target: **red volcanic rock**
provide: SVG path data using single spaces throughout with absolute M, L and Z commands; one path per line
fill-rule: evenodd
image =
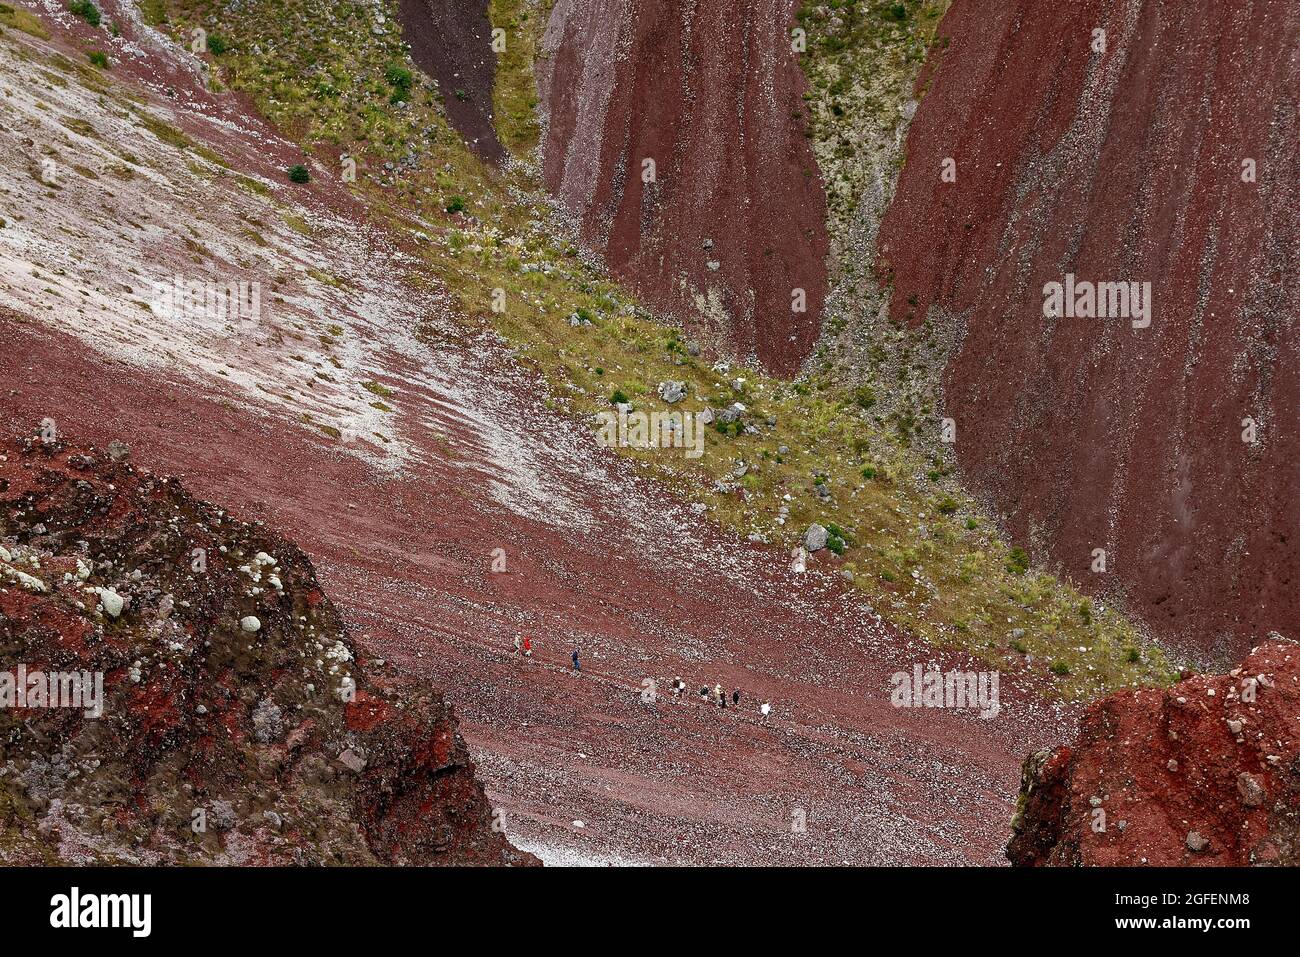
M 732 0 L 704 5 L 667 0 L 564 0 L 553 8 L 538 66 L 539 89 L 547 122 L 541 150 L 546 184 L 581 222 L 581 236 L 651 307 L 707 334 L 718 347 L 785 373 L 795 371 L 816 340 L 826 283 L 825 196 L 800 115 L 806 84 L 789 40 L 796 0 Z M 792 310 L 792 289 L 805 290 L 806 312 Z M 655 162 L 655 181 L 643 181 L 643 162 Z
M 1167 689 L 1149 689 L 1118 694 L 1092 705 L 1084 715 L 1076 744 L 1030 755 L 1024 763 L 1020 802 L 1006 856 L 1017 865 L 1203 865 L 1300 864 L 1300 645 L 1271 642 L 1255 649 L 1241 667 L 1226 675 L 1193 677 Z
M 963 336 L 944 374 L 945 412 L 958 422 L 957 454 L 966 481 L 1004 510 L 1015 536 L 1038 542 L 1087 589 L 1122 585 L 1130 607 L 1168 639 L 1199 634 L 1202 648 L 1239 659 L 1252 644 L 1300 619 L 1296 588 L 1300 551 L 1300 432 L 1293 424 L 1300 402 L 1300 287 L 1294 269 L 1300 258 L 1297 92 L 1300 87 L 1300 6 L 1285 3 L 1041 2 L 955 0 L 940 27 L 940 41 L 921 85 L 929 84 L 908 134 L 906 164 L 879 235 L 880 276 L 893 279 L 891 313 L 920 323 L 934 305 Z M 1153 304 L 1149 328 L 1135 328 L 1124 318 L 1045 318 L 1043 286 L 1071 273 L 1081 281 L 1151 282 Z M 1109 575 L 1088 572 L 1095 548 L 1107 549 Z M 1257 423 L 1258 443 L 1243 442 L 1247 418 Z M 956 182 L 941 178 L 945 158 L 956 160 Z M 1094 48 L 1094 29 L 1106 30 L 1104 52 Z M 1243 181 L 1246 160 L 1253 161 L 1254 182 Z
M 7 700 L 0 716 L 0 863 L 491 864 L 537 863 L 508 844 L 494 821 L 449 707 L 438 693 L 411 686 L 384 669 L 363 666 L 335 608 L 319 589 L 311 563 L 299 549 L 258 524 L 249 525 L 187 495 L 178 484 L 99 453 L 29 440 L 0 446 L 0 674 L 102 674 L 99 707 L 34 707 L 38 699 Z

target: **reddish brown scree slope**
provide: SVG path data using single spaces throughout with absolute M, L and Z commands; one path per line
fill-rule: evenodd
M 779 373 L 794 373 L 815 342 L 825 290 L 825 198 L 799 114 L 806 84 L 789 44 L 795 0 L 732 0 L 704 5 L 674 0 L 562 0 L 554 6 L 544 43 L 547 58 L 539 62 L 539 90 L 549 121 L 542 146 L 546 184 L 581 221 L 583 238 L 653 307 L 695 327 L 707 327 L 715 344 L 745 358 L 754 356 Z M 792 290 L 804 289 L 807 311 L 793 312 Z M 654 183 L 643 182 L 643 162 L 656 163 Z
M 1300 645 L 1275 643 L 1260 646 L 1230 675 L 1198 676 L 1167 689 L 1120 693 L 1092 706 L 1083 718 L 1076 744 L 1034 754 L 1025 761 L 1020 811 L 1007 855 L 1016 864 L 1127 866 L 1142 863 L 1158 866 L 1300 864 Z
M 890 707 L 890 674 L 922 661 L 964 670 L 981 666 L 910 640 L 873 617 L 832 574 L 791 575 L 780 556 L 719 533 L 587 441 L 573 450 L 565 422 L 543 410 L 526 378 L 488 338 L 465 344 L 459 380 L 482 399 L 508 389 L 517 413 L 556 443 L 555 455 L 537 462 L 536 482 L 574 493 L 577 512 L 522 517 L 487 494 L 493 483 L 516 481 L 479 456 L 472 419 L 435 392 L 405 389 L 401 403 L 427 459 L 401 475 L 378 473 L 327 438 L 240 406 L 234 392 L 102 359 L 68 337 L 0 313 L 0 430 L 30 433 L 45 416 L 65 433 L 101 443 L 124 436 L 143 465 L 183 475 L 185 486 L 282 531 L 305 547 L 362 652 L 447 691 L 475 763 L 512 842 L 550 862 L 628 860 L 676 863 L 997 863 L 1006 840 L 1022 754 L 1064 740 L 1076 710 L 1043 703 L 1040 691 L 1004 674 L 998 717 Z M 743 690 L 739 709 L 699 705 L 698 687 L 718 683 Z M 536 638 L 537 654 L 526 663 L 512 655 L 511 639 L 520 632 Z M 678 673 L 691 684 L 686 701 L 674 702 L 665 684 Z M 652 707 L 641 699 L 646 677 L 659 680 L 660 702 Z M 495 548 L 506 549 L 507 572 L 490 572 Z M 578 646 L 584 675 L 572 676 L 567 656 Z M 764 722 L 756 705 L 772 700 L 773 715 Z
M 1300 557 L 1300 397 L 1297 264 L 1300 260 L 1297 104 L 1300 100 L 1300 7 L 1288 3 L 1056 2 L 957 0 L 940 27 L 946 41 L 909 134 L 906 166 L 880 234 L 881 275 L 892 274 L 894 315 L 915 295 L 917 322 L 933 304 L 965 325 L 965 339 L 945 373 L 946 414 L 959 422 L 958 456 L 966 479 L 1006 511 L 1013 531 L 1092 590 L 1122 582 L 1136 609 L 1164 636 L 1239 657 L 1272 629 L 1293 633 L 1300 614 L 1295 588 Z M 1154 303 L 1150 328 L 1135 329 L 1124 319 L 1044 319 L 1042 287 L 1071 271 L 1082 281 L 1151 281 Z M 1094 548 L 1108 550 L 1108 575 L 1089 573 Z M 1247 418 L 1258 422 L 1258 444 L 1241 440 Z M 1106 30 L 1105 53 L 1091 52 L 1094 27 Z M 939 177 L 946 156 L 956 160 L 956 183 Z M 1255 161 L 1256 182 L 1241 180 L 1246 158 Z
M 424 72 L 437 81 L 449 120 L 475 153 L 490 163 L 500 163 L 505 155 L 493 122 L 493 94 L 496 60 L 491 44 L 491 24 L 487 14 L 488 0 L 398 0 L 404 38 L 411 48 L 411 57 Z

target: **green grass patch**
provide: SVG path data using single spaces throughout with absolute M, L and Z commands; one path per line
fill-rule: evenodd
M 40 39 L 50 39 L 50 33 L 38 17 L 26 10 L 6 3 L 0 3 L 0 25 L 12 28 L 36 37 Z

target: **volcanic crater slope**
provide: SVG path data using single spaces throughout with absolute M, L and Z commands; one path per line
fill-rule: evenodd
M 966 486 L 1005 512 L 1007 528 L 1038 562 L 1052 563 L 1092 591 L 1119 599 L 1167 642 L 1209 658 L 1237 663 L 1252 646 L 1297 620 L 1295 584 L 1300 555 L 1300 457 L 1294 420 L 1300 401 L 1298 181 L 1300 6 L 1285 3 L 1039 2 L 955 0 L 916 90 L 925 92 L 908 131 L 905 166 L 879 233 L 877 273 L 888 286 L 890 315 L 915 327 L 934 324 L 955 347 L 943 373 L 942 415 L 957 423 L 956 454 Z M 1146 315 L 1045 315 L 1044 286 L 1073 274 L 1081 282 L 1150 284 Z M 1104 575 L 1092 568 L 1099 547 L 1107 552 Z
M 529 864 L 537 860 L 512 848 L 495 823 L 449 706 L 437 692 L 409 688 L 382 660 L 358 661 L 353 643 L 302 551 L 259 524 L 247 524 L 186 494 L 177 482 L 133 467 L 124 446 L 110 446 L 110 454 L 29 439 L 7 444 L 0 456 L 0 663 L 6 671 L 103 673 L 103 716 L 93 718 L 80 708 L 31 707 L 0 709 L 0 862 L 6 864 Z

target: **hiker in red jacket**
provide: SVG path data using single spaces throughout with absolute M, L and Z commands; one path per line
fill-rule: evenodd
M 532 653 L 532 642 L 531 637 L 525 636 L 523 640 L 523 653 L 525 657 L 531 657 Z

